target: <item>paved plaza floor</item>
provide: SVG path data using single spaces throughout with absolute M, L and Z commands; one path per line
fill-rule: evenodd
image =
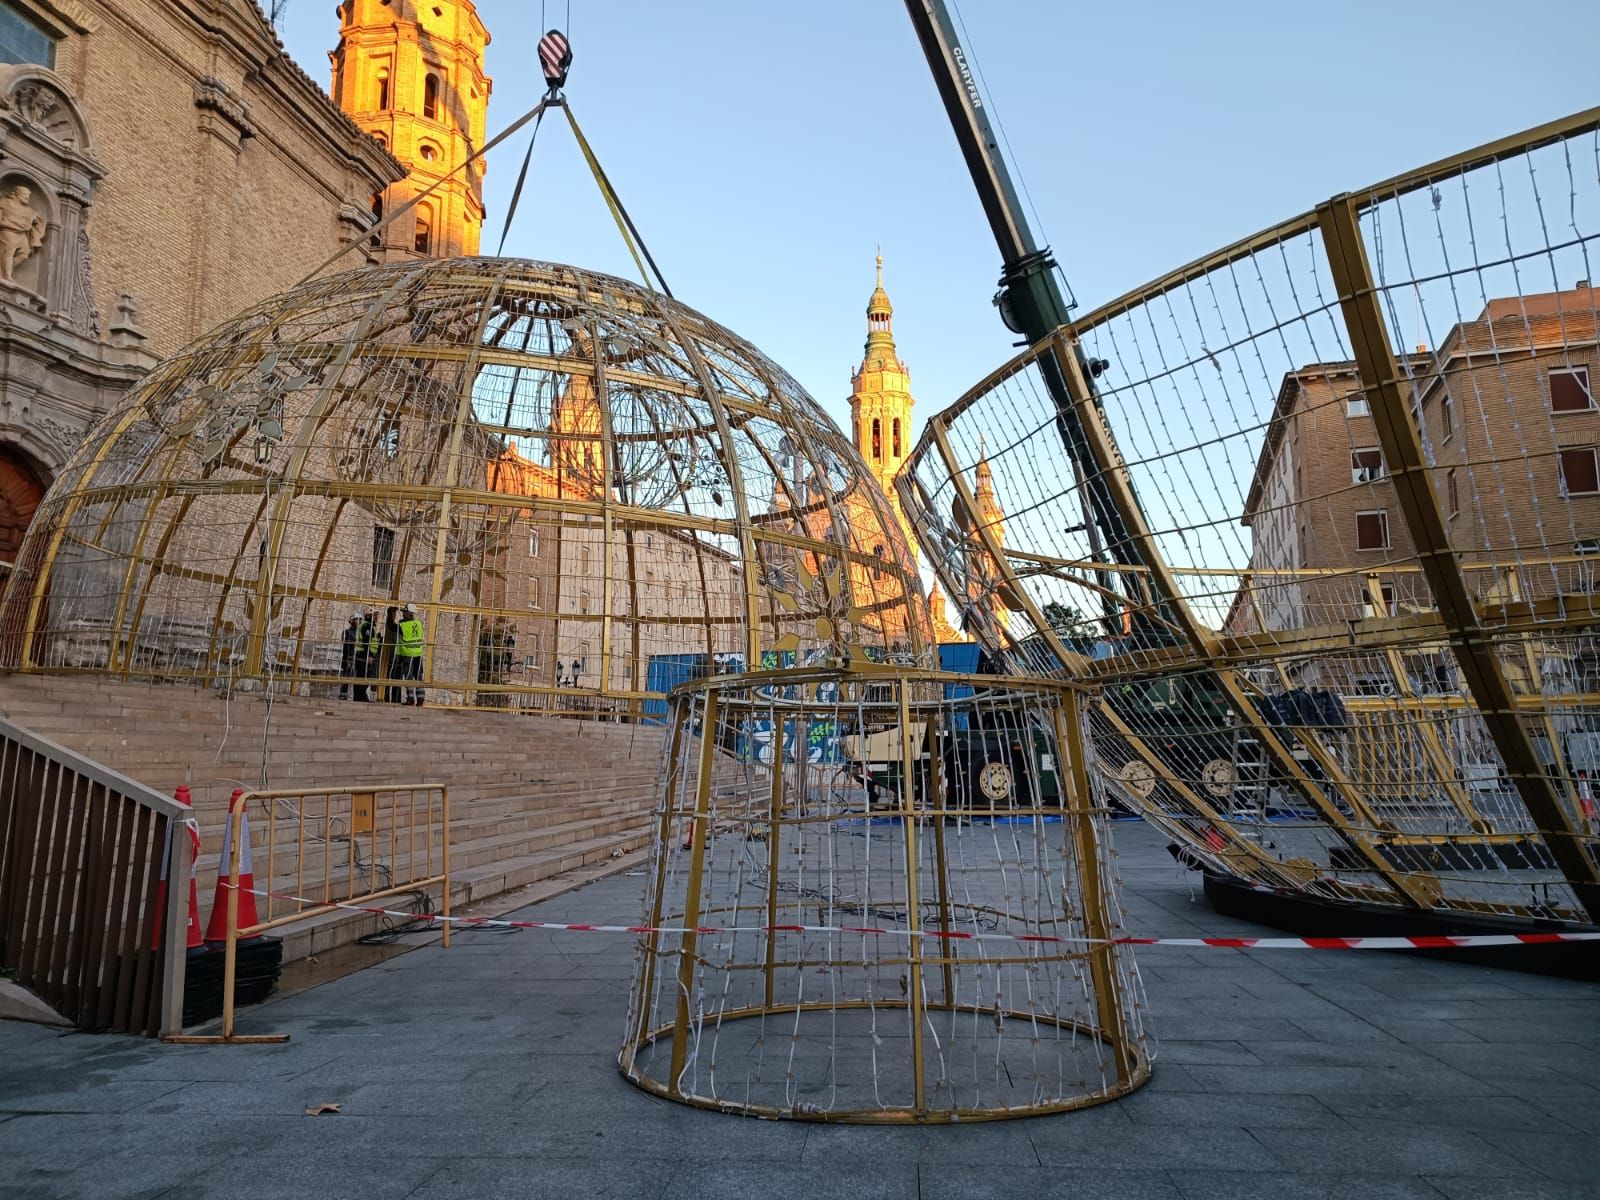
M 1159 1053 L 1152 1083 L 1126 1099 L 1077 1113 L 990 1124 L 920 1129 L 825 1126 L 721 1116 L 650 1098 L 615 1071 L 634 956 L 628 936 L 532 932 L 463 934 L 448 952 L 433 945 L 243 1013 L 240 1031 L 290 1032 L 286 1046 L 182 1047 L 0 1022 L 0 1198 L 356 1197 L 360 1200 L 519 1197 L 865 1200 L 1005 1197 L 1198 1199 L 1311 1197 L 1548 1200 L 1600 1196 L 1600 986 L 1376 952 L 1143 949 L 1138 953 Z M 1128 932 L 1182 936 L 1265 932 L 1215 915 L 1147 826 L 1117 825 Z M 644 879 L 620 874 L 525 911 L 545 919 L 625 923 L 637 920 Z M 339 1114 L 305 1115 L 320 1104 L 340 1104 Z

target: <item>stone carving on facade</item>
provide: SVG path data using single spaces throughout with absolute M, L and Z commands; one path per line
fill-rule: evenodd
M 46 234 L 46 220 L 34 209 L 31 187 L 17 182 L 0 191 L 0 278 L 8 282 L 14 281 L 17 266 L 42 247 Z
M 0 277 L 5 305 L 46 318 L 65 333 L 92 338 L 93 304 L 85 282 L 88 218 L 95 183 L 106 171 L 93 155 L 91 130 L 63 79 L 37 64 L 0 64 L 0 157 L 7 170 L 0 178 Z
M 78 121 L 74 119 L 65 96 L 60 90 L 39 80 L 31 80 L 18 85 L 5 102 L 26 124 L 35 128 L 54 140 L 72 149 L 82 149 Z
M 0 112 L 8 126 L 30 130 L 39 143 L 53 143 L 58 152 L 64 152 L 89 166 L 91 177 L 97 178 L 104 173 L 93 160 L 92 141 L 86 120 L 64 81 L 52 71 L 36 64 L 0 64 Z
M 78 240 L 78 266 L 72 298 L 72 302 L 67 314 L 69 322 L 74 328 L 92 338 L 98 339 L 102 331 L 101 313 L 93 304 L 93 280 L 89 239 L 86 230 L 80 230 Z
M 139 326 L 134 298 L 130 292 L 122 292 L 119 296 L 115 318 L 109 329 L 109 340 L 111 345 L 119 349 L 139 350 L 148 337 Z M 95 319 L 99 320 L 99 314 L 95 313 Z
M 64 462 L 81 440 L 85 431 L 80 427 L 71 427 L 60 421 L 47 417 L 40 417 L 31 423 L 30 427 L 37 438 L 59 452 L 60 457 L 58 462 Z
M 251 118 L 251 109 L 248 103 L 236 97 L 224 82 L 211 76 L 202 76 L 196 82 L 194 88 L 194 104 L 203 111 L 215 113 L 235 129 L 241 141 L 255 136 L 256 130 Z
M 19 382 L 28 388 L 37 391 L 47 379 L 49 370 L 44 363 L 35 358 L 18 356 L 8 363 L 9 373 Z

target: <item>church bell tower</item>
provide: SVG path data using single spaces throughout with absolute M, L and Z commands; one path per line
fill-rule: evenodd
M 885 493 L 915 562 L 918 544 L 894 486 L 894 478 L 912 450 L 912 400 L 909 370 L 898 355 L 892 329 L 893 307 L 883 285 L 883 259 L 881 253 L 876 258 L 877 280 L 867 307 L 867 337 L 862 364 L 853 372 L 850 402 L 853 439 L 874 478 Z M 930 599 L 934 637 L 939 643 L 967 641 L 966 635 L 948 622 L 944 595 L 935 582 Z
M 1005 512 L 996 494 L 991 466 L 984 445 L 984 439 L 980 434 L 980 458 L 975 470 L 976 482 L 974 496 L 976 521 L 994 543 L 1003 547 L 1005 530 Z M 969 599 L 976 603 L 986 603 L 1001 630 L 1008 629 L 1010 613 L 997 592 L 985 594 L 969 591 Z M 987 543 L 974 534 L 971 539 L 970 553 L 978 557 L 985 565 L 984 574 L 992 583 L 1000 578 L 1000 571 L 986 547 Z
M 484 51 L 491 38 L 472 0 L 345 0 L 339 5 L 340 41 L 332 56 L 334 101 L 364 130 L 378 139 L 410 173 L 373 200 L 375 216 L 386 216 L 461 166 L 484 142 L 491 81 L 484 73 Z M 458 257 L 478 254 L 484 217 L 482 160 L 456 175 L 380 235 L 385 260 Z
M 853 373 L 850 403 L 854 441 L 872 474 L 884 490 L 914 555 L 916 544 L 893 485 L 895 475 L 911 452 L 912 401 L 909 370 L 898 357 L 892 329 L 893 308 L 883 286 L 881 252 L 877 257 L 877 281 L 867 308 L 868 333 L 862 365 Z

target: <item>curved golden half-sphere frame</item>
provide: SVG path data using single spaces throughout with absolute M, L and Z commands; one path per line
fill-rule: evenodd
M 1594 587 L 1600 562 L 1600 413 L 1589 380 L 1599 381 L 1600 294 L 1588 285 L 1600 237 L 1599 110 L 1591 110 L 1362 189 L 1192 263 L 1083 317 L 1025 351 L 931 421 L 896 484 L 934 568 L 979 638 L 1011 671 L 1069 678 L 1100 689 L 1089 723 L 1097 772 L 1121 802 L 1160 824 L 1209 869 L 1278 891 L 1471 918 L 1595 922 L 1600 907 L 1600 604 Z
M 925 661 L 931 632 L 916 569 L 888 502 L 849 441 L 792 378 L 746 342 L 689 308 L 634 284 L 577 268 L 519 260 L 463 259 L 377 266 L 304 284 L 227 322 L 162 365 L 106 416 L 59 476 L 32 525 L 0 613 L 0 660 L 9 667 L 326 690 L 364 675 L 386 691 L 398 659 L 406 604 L 425 627 L 419 678 L 431 702 L 636 711 L 680 680 L 710 671 L 810 662 Z M 358 637 L 366 613 L 376 613 L 373 645 Z

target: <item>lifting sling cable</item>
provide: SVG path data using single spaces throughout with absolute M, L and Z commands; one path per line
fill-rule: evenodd
M 297 286 L 312 280 L 364 241 L 378 235 L 396 220 L 410 211 L 423 200 L 506 140 L 513 136 L 529 122 L 541 116 L 550 102 L 547 98 L 513 122 L 471 155 L 455 168 L 369 229 L 362 236 L 354 238 L 298 281 Z
M 547 88 L 542 104 L 559 106 L 564 103 L 563 88 L 573 61 L 573 55 L 570 42 L 560 30 L 550 29 L 539 40 L 537 52 Z M 542 110 L 535 124 L 507 212 L 496 257 L 503 256 L 506 241 L 520 202 L 530 167 L 538 132 L 542 124 L 543 114 Z M 541 24 L 544 13 L 541 5 Z
M 626 211 L 577 123 L 569 103 L 562 106 L 578 144 L 625 242 L 647 287 L 653 290 L 645 264 L 640 257 L 642 253 L 661 288 L 668 298 L 675 298 L 655 261 Z
M 522 194 L 530 167 L 538 132 L 542 122 L 545 105 L 553 99 L 547 95 L 545 103 L 541 103 L 539 115 L 535 122 L 528 146 L 509 205 L 496 254 L 497 258 L 503 256 L 506 240 Z M 554 100 L 559 103 L 559 97 Z

